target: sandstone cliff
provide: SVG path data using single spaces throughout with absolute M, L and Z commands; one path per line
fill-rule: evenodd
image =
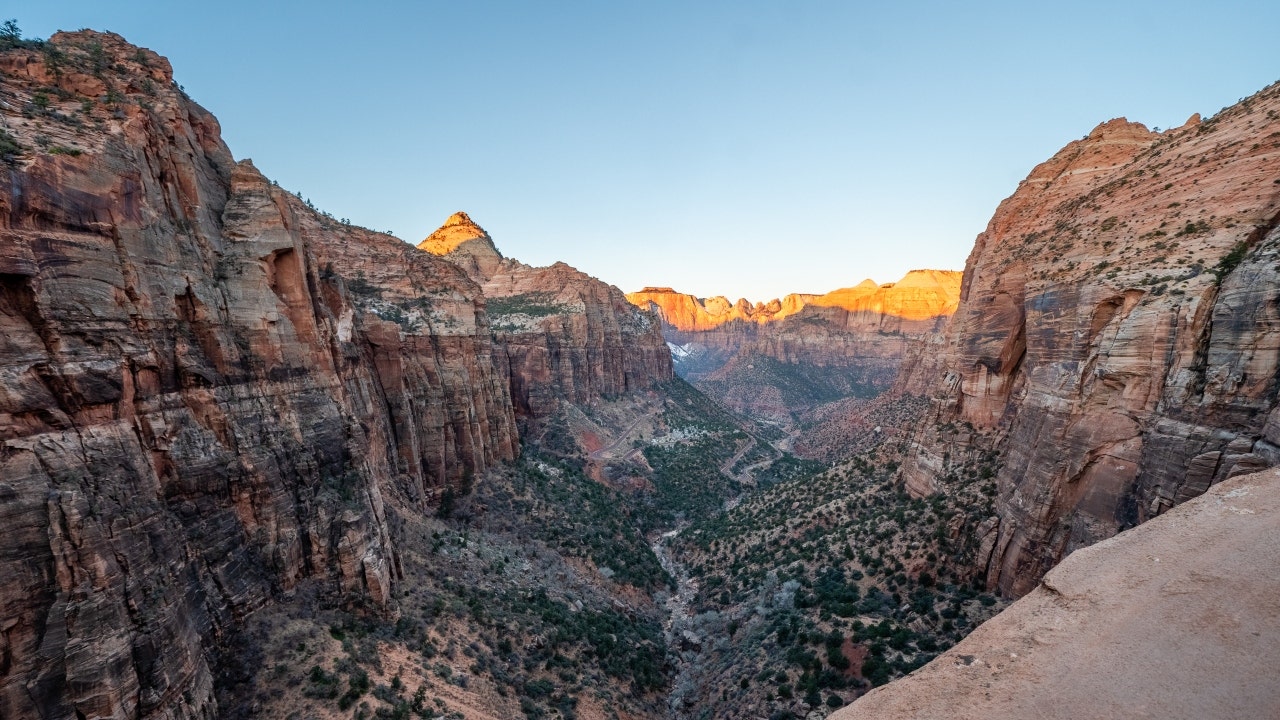
M 717 297 L 705 301 L 665 288 L 649 288 L 627 296 L 632 303 L 654 310 L 663 319 L 663 333 L 678 354 L 677 371 L 710 395 L 742 414 L 789 422 L 794 415 L 843 397 L 871 397 L 894 385 L 903 360 L 914 355 L 918 342 L 937 333 L 958 304 L 961 272 L 914 269 L 896 283 L 878 285 L 870 280 L 822 295 L 789 295 L 783 299 L 753 305 L 744 299 L 732 305 Z
M 1280 472 L 1272 470 L 1231 479 L 1159 518 L 1092 547 L 1076 551 L 1046 575 L 1033 591 L 981 626 L 953 648 L 909 676 L 879 688 L 831 716 L 833 720 L 866 718 L 929 719 L 1135 717 L 1195 719 L 1273 717 L 1280 704 L 1280 688 L 1273 679 L 1280 657 Z
M 646 287 L 640 291 L 626 294 L 627 299 L 635 305 L 648 309 L 650 304 L 668 326 L 682 332 L 706 331 L 734 321 L 761 323 L 776 321 L 794 314 L 817 296 L 804 294 L 789 294 L 785 298 L 762 302 L 752 303 L 744 298 L 732 302 L 723 296 L 701 299 L 664 287 Z
M 518 415 L 540 417 L 554 413 L 564 400 L 577 405 L 652 387 L 673 377 L 672 361 L 655 317 L 631 305 L 618 289 L 562 263 L 538 269 L 501 256 L 489 235 L 462 212 L 450 216 L 443 226 L 419 244 L 419 248 L 441 256 L 464 269 L 482 287 L 503 374 L 510 380 L 510 393 Z
M 781 299 L 753 303 L 743 298 L 732 304 L 722 295 L 704 300 L 669 288 L 649 287 L 625 296 L 633 304 L 656 311 L 670 331 L 684 333 L 707 331 L 735 321 L 759 324 L 774 323 L 796 315 L 806 308 L 836 308 L 855 314 L 866 314 L 859 320 L 893 324 L 895 319 L 910 321 L 929 321 L 952 314 L 957 306 L 962 274 L 954 271 L 912 270 L 898 282 L 879 285 L 868 278 L 854 287 L 838 289 L 825 294 L 790 294 Z
M 906 274 L 899 282 L 876 286 L 868 280 L 853 288 L 841 289 L 813 298 L 792 316 L 761 330 L 755 344 L 755 351 L 786 362 L 808 361 L 820 365 L 842 365 L 855 358 L 878 357 L 895 361 L 901 359 L 910 340 L 937 332 L 958 306 L 962 273 L 953 271 L 915 270 Z
M 1020 596 L 1067 553 L 1158 515 L 1228 477 L 1280 462 L 1280 417 L 1276 409 L 1280 354 L 1277 290 L 1280 278 L 1280 88 L 1273 86 L 1203 122 L 1197 116 L 1181 127 L 1160 134 L 1119 118 L 1103 124 L 1038 167 L 998 209 L 968 258 L 960 304 L 943 339 L 912 370 L 903 386 L 929 389 L 935 401 L 932 419 L 916 436 L 903 474 L 908 489 L 920 496 L 934 491 L 953 467 L 993 448 L 1001 453 L 996 514 L 982 524 L 978 570 L 992 587 Z
M 266 180 L 246 161 L 237 164 L 221 140 L 217 121 L 174 86 L 168 61 L 112 34 L 60 32 L 45 47 L 21 47 L 0 54 L 0 123 L 18 148 L 0 167 L 0 535 L 0 717 L 216 717 L 210 647 L 233 622 L 309 577 L 326 583 L 334 601 L 386 607 L 400 566 L 387 519 L 390 508 L 427 509 L 440 490 L 515 454 L 515 423 L 477 286 L 455 267 L 387 236 L 335 223 Z
M 649 288 L 627 295 L 628 300 L 640 307 L 653 310 L 662 319 L 664 336 L 675 345 L 692 344 L 731 356 L 746 348 L 789 363 L 806 359 L 819 364 L 843 364 L 846 359 L 868 351 L 887 334 L 921 335 L 936 331 L 958 305 L 961 273 L 953 271 L 913 270 L 896 283 L 877 284 L 867 279 L 855 287 L 839 289 L 822 295 L 792 294 L 781 300 L 753 304 L 743 299 L 732 305 L 722 298 L 701 299 L 666 288 Z M 895 356 L 899 353 L 891 350 L 879 354 Z

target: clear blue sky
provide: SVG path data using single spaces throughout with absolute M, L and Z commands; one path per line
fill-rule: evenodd
M 224 136 L 237 158 L 251 157 L 264 173 L 336 215 L 417 242 L 456 210 L 465 210 L 493 235 L 504 254 L 537 265 L 563 260 L 628 291 L 653 283 L 699 294 L 763 299 L 790 292 L 821 292 L 871 278 L 889 282 L 913 267 L 959 268 L 994 210 L 1033 166 L 1102 121 L 1119 116 L 1162 128 L 1181 124 L 1193 111 L 1208 115 L 1280 78 L 1280 2 L 866 3 L 846 1 L 612 2 L 214 2 L 43 1 L 0 10 L 0 19 L 15 16 L 27 37 L 46 37 L 57 29 L 105 28 L 171 58 L 178 82 L 222 121 Z

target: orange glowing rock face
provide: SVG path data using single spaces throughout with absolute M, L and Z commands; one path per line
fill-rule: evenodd
M 436 255 L 445 255 L 455 250 L 464 243 L 471 240 L 487 240 L 491 237 L 464 212 L 456 212 L 448 218 L 444 224 L 416 246 L 420 249 Z
M 962 273 L 958 271 L 930 270 L 911 270 L 900 281 L 877 286 L 868 279 L 854 287 L 836 290 L 811 300 L 810 304 L 826 307 L 836 307 L 852 312 L 872 312 L 899 317 L 910 320 L 922 320 L 954 314 L 959 302 Z
M 648 287 L 626 296 L 629 301 L 642 308 L 652 308 L 673 328 L 686 332 L 710 330 L 734 320 L 760 324 L 781 320 L 798 313 L 807 306 L 836 308 L 856 313 L 864 312 L 896 316 L 908 320 L 924 320 L 953 314 L 958 305 L 962 275 L 959 271 L 931 270 L 912 270 L 898 282 L 879 285 L 868 279 L 853 287 L 838 289 L 822 295 L 806 294 L 789 294 L 783 298 L 755 304 L 743 299 L 733 303 L 721 295 L 704 300 L 663 287 Z

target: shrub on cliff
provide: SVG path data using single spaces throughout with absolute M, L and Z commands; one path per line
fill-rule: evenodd
M 0 49 L 9 49 L 17 46 L 21 41 L 21 32 L 15 19 L 8 19 L 0 27 Z
M 15 19 L 9 19 L 0 24 L 0 52 L 17 48 L 33 49 L 42 48 L 46 44 L 40 40 L 22 38 L 21 31 Z
M 4 130 L 0 128 L 0 162 L 11 163 L 22 153 L 23 149 L 14 137 Z
M 1244 259 L 1248 251 L 1248 246 L 1247 241 L 1239 241 L 1227 255 L 1223 257 L 1211 271 L 1215 276 L 1217 283 L 1221 284 L 1222 280 L 1234 270 Z

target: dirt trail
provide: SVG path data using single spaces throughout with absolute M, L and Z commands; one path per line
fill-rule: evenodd
M 607 453 L 611 452 L 619 445 L 630 436 L 630 435 L 640 423 L 649 419 L 656 413 L 650 412 L 642 415 L 635 420 L 624 430 L 616 435 L 612 442 L 592 452 L 588 455 L 588 459 L 592 461 L 598 461 Z
M 720 473 L 735 480 L 740 481 L 740 476 L 733 476 L 732 469 L 743 456 L 759 442 L 755 438 L 749 436 L 750 442 L 746 445 L 720 467 Z
M 720 473 L 744 485 L 754 485 L 754 471 L 769 465 L 782 457 L 782 450 L 777 446 L 781 443 L 767 443 L 773 455 L 746 467 L 735 476 L 732 472 L 733 468 L 743 456 L 762 442 L 754 436 L 749 436 L 750 442 L 720 467 Z M 726 510 L 737 504 L 735 498 L 731 505 L 727 503 Z M 786 438 L 783 442 L 788 442 L 791 438 Z

